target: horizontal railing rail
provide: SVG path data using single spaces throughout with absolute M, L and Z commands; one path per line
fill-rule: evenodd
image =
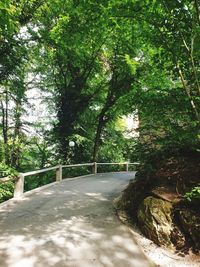
M 76 164 L 66 165 L 62 165 L 63 168 L 75 167 L 88 166 L 94 166 L 94 163 L 84 163 L 82 164 Z
M 17 178 L 9 177 L 3 177 L 5 178 L 0 178 L 0 183 L 5 183 L 9 181 L 11 181 Z
M 122 162 L 116 163 L 115 162 L 111 163 L 106 163 L 102 162 L 102 163 L 97 162 L 97 165 L 123 165 L 128 164 L 126 162 Z
M 65 168 L 72 168 L 77 167 L 92 166 L 92 172 L 93 174 L 97 174 L 98 170 L 98 166 L 103 165 L 124 165 L 126 169 L 127 173 L 129 170 L 129 165 L 137 165 L 141 164 L 137 162 L 130 163 L 132 162 L 113 162 L 109 163 L 103 162 L 94 162 L 92 163 L 84 163 L 78 164 L 64 165 L 60 165 L 56 166 L 28 172 L 24 173 L 19 173 L 19 176 L 17 177 L 8 177 L 0 178 L 0 183 L 6 183 L 6 182 L 14 180 L 15 181 L 14 194 L 14 198 L 21 198 L 24 192 L 24 178 L 28 176 L 36 175 L 42 173 L 54 170 L 56 171 L 56 181 L 58 182 L 62 181 L 63 177 L 62 172 L 64 167 Z
M 24 177 L 38 174 L 49 171 L 58 169 L 59 167 L 60 166 L 56 166 L 54 167 L 45 168 L 43 169 L 34 171 L 23 173 Z
M 132 163 L 128 162 L 124 162 L 114 163 L 116 162 L 112 163 L 106 163 L 102 162 L 102 163 L 97 162 L 97 165 L 127 165 L 125 164 L 132 165 L 137 165 L 140 163 L 136 162 Z

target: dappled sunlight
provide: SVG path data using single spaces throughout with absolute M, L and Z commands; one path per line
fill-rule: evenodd
M 0 251 L 4 250 L 5 255 L 9 259 L 7 262 L 8 266 L 12 267 L 25 266 L 43 266 L 46 264 L 49 266 L 67 266 L 66 261 L 73 262 L 78 266 L 82 266 L 82 262 L 86 261 L 91 267 L 94 260 L 98 262 L 98 266 L 144 266 L 137 262 L 141 252 L 134 243 L 130 234 L 127 234 L 124 226 L 119 226 L 114 224 L 105 231 L 104 227 L 97 227 L 90 221 L 82 216 L 80 217 L 73 217 L 69 220 L 63 220 L 53 224 L 42 230 L 42 228 L 34 237 L 31 230 L 24 235 L 14 236 L 6 236 L 4 240 L 0 239 Z M 123 263 L 123 265 L 116 265 L 119 261 Z M 29 256 L 34 254 L 36 256 Z
M 103 189 L 100 176 L 98 179 L 92 179 L 76 182 L 64 182 L 28 197 L 24 198 L 20 203 L 16 204 L 8 211 L 4 209 L 0 209 L 4 219 L 0 222 L 1 229 L 3 230 L 0 239 L 0 258 L 2 267 L 36 267 L 53 266 L 62 267 L 66 266 L 87 267 L 101 267 L 105 266 L 112 267 L 131 266 L 142 267 L 149 266 L 147 261 L 139 248 L 135 242 L 131 233 L 118 220 L 115 216 L 111 201 L 107 197 L 110 191 L 111 196 L 117 188 L 118 183 L 118 189 L 123 185 L 128 183 L 124 180 L 116 179 L 114 191 L 112 176 L 108 176 L 109 183 L 106 186 L 106 190 Z M 105 176 L 102 176 L 103 180 L 105 180 Z
M 103 201 L 107 201 L 108 199 L 104 197 L 103 197 L 101 193 L 88 193 L 84 194 L 87 196 L 93 197 L 98 200 Z

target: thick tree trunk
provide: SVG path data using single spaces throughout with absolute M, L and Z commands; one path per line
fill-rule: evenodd
M 59 153 L 61 157 L 62 157 L 64 162 L 67 160 L 69 152 L 69 139 L 72 134 L 74 130 L 74 125 L 78 118 L 81 112 L 83 112 L 87 104 L 85 103 L 88 101 L 84 101 L 83 96 L 81 96 L 81 89 L 79 88 L 72 90 L 69 86 L 63 90 L 60 96 L 57 104 L 58 108 L 57 119 L 58 117 L 58 124 L 56 125 L 55 132 L 56 132 L 59 143 Z

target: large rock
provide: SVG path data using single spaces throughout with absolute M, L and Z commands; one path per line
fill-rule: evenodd
M 136 180 L 138 181 L 131 182 L 128 187 L 118 199 L 116 199 L 114 203 L 120 217 L 124 222 L 131 217 L 131 221 L 137 224 L 145 236 L 153 241 L 160 246 L 164 246 L 183 254 L 188 253 L 189 249 L 193 248 L 195 252 L 200 250 L 200 223 L 199 206 L 195 207 L 188 205 L 182 196 L 176 193 L 175 189 L 161 185 L 153 187 L 151 184 L 143 180 Z
M 118 206 L 117 209 L 122 209 L 126 211 L 134 222 L 137 223 L 137 211 L 139 206 L 145 197 L 146 198 L 150 194 L 152 187 L 151 183 L 147 183 L 146 181 L 142 180 L 135 180 L 137 181 L 132 181 L 130 182 L 128 187 L 124 190 L 120 198 L 120 201 L 117 202 L 120 202 L 116 205 Z M 120 204 L 120 208 L 119 206 Z
M 155 197 L 150 196 L 145 198 L 139 207 L 137 215 L 139 225 L 141 230 L 146 236 L 157 244 L 163 246 L 173 249 L 179 247 L 183 247 L 185 243 L 185 239 L 177 227 L 174 226 L 173 221 L 173 205 L 171 202 Z
M 178 211 L 179 221 L 182 228 L 185 233 L 185 234 L 189 236 L 193 242 L 193 247 L 194 247 L 198 250 L 200 250 L 200 214 L 194 210 L 184 209 L 185 210 L 180 210 Z

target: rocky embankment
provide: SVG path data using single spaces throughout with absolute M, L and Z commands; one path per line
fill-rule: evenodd
M 131 181 L 129 185 L 115 204 L 118 210 L 125 212 L 133 224 L 137 225 L 142 233 L 149 239 L 159 246 L 173 252 L 180 256 L 184 256 L 193 253 L 200 256 L 200 203 L 190 203 L 184 198 L 184 194 L 194 186 L 198 184 L 200 174 L 197 170 L 198 168 L 200 172 L 200 164 L 195 161 L 189 162 L 188 159 L 174 160 L 176 159 L 171 159 L 163 164 L 161 162 L 159 168 L 146 179 L 142 176 L 143 174 L 139 172 L 135 181 Z

